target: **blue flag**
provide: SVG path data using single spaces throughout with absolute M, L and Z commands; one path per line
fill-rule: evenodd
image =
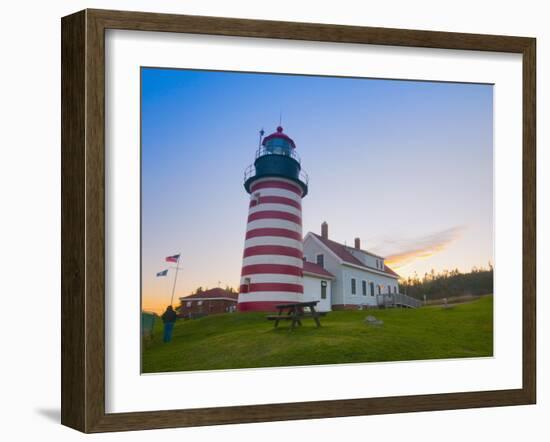
M 162 271 L 157 273 L 156 276 L 159 277 L 166 276 L 168 272 L 168 269 Z

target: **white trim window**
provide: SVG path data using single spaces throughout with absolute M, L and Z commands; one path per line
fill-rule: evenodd
M 316 264 L 324 268 L 324 254 L 317 254 L 316 257 Z
M 320 298 L 324 300 L 325 299 L 327 298 L 327 288 L 328 284 L 327 281 L 323 280 L 321 282 L 321 293 Z

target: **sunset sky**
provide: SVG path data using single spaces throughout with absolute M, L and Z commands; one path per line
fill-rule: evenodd
M 294 140 L 310 180 L 309 193 L 303 201 L 303 232 L 320 232 L 321 221 L 328 221 L 330 239 L 352 245 L 354 237 L 361 237 L 363 248 L 387 257 L 387 263 L 402 276 L 446 269 L 470 270 L 474 266 L 485 266 L 493 260 L 493 94 L 492 85 L 195 71 L 143 68 L 142 73 L 142 293 L 144 310 L 160 311 L 169 304 L 174 275 L 170 269 L 167 277 L 156 277 L 157 272 L 174 266 L 164 262 L 166 256 L 182 253 L 175 300 L 199 287 L 238 286 L 249 197 L 243 187 L 243 171 L 253 160 L 258 144 L 258 131 L 263 127 L 267 135 L 275 130 L 282 113 L 282 127 Z

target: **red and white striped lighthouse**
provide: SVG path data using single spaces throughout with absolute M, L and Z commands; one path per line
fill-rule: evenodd
M 307 175 L 302 171 L 299 157 L 295 151 L 296 147 L 294 141 L 283 132 L 283 128 L 278 126 L 276 132 L 262 139 L 254 162 L 245 173 L 245 188 L 250 195 L 249 211 L 246 231 L 238 306 L 240 311 L 272 311 L 277 304 L 301 301 L 303 294 L 303 283 L 302 218 L 301 201 L 308 191 Z

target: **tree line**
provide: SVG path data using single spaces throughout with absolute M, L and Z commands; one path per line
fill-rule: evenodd
M 493 293 L 493 266 L 489 263 L 488 268 L 478 267 L 473 267 L 469 273 L 462 273 L 458 269 L 450 270 L 446 270 L 436 273 L 433 269 L 421 278 L 415 273 L 407 278 L 399 280 L 401 292 L 418 299 L 422 300 L 425 294 L 428 300 L 465 295 L 472 295 L 476 296 Z

